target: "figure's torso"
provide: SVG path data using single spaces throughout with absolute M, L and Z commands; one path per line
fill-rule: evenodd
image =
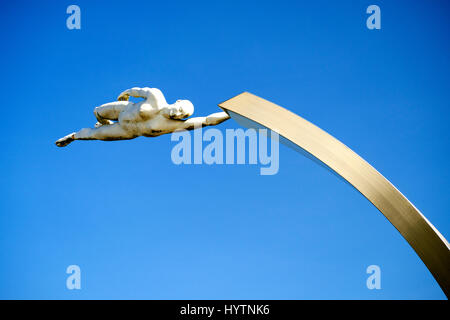
M 138 136 L 145 136 L 152 137 L 172 132 L 177 128 L 180 123 L 180 120 L 169 119 L 161 114 L 161 109 L 151 104 L 145 100 L 140 102 L 129 105 L 127 108 L 120 113 L 118 121 L 124 129 Z
M 148 88 L 150 92 L 148 96 L 145 100 L 128 105 L 120 114 L 118 120 L 122 127 L 126 130 L 138 136 L 144 136 L 153 137 L 172 132 L 180 126 L 181 120 L 167 119 L 162 113 L 163 109 L 169 107 L 163 95 L 159 89 L 153 88 Z

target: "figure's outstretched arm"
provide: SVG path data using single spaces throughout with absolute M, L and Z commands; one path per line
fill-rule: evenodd
M 202 127 L 207 126 L 217 125 L 229 119 L 231 117 L 225 112 L 217 112 L 219 113 L 214 113 L 209 115 L 205 117 L 194 117 L 181 122 L 179 129 L 191 130 Z

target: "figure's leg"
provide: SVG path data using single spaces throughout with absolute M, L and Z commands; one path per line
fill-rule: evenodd
M 85 128 L 75 133 L 70 134 L 56 141 L 56 145 L 59 147 L 63 147 L 66 146 L 75 140 L 102 140 L 106 141 L 115 140 L 123 140 L 132 139 L 138 136 L 134 134 L 130 133 L 123 129 L 119 123 L 115 123 L 111 125 L 103 126 L 96 128 Z
M 132 102 L 126 101 L 115 101 L 117 102 L 108 103 L 95 108 L 94 110 L 94 114 L 98 121 L 100 125 L 106 125 L 113 124 L 112 120 L 117 121 L 120 113 L 121 112 L 129 105 L 133 103 Z M 95 126 L 98 127 L 98 125 Z

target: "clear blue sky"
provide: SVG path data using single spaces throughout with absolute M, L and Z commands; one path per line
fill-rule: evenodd
M 161 88 L 169 101 L 191 99 L 199 116 L 218 111 L 217 104 L 245 90 L 249 91 L 290 109 L 334 135 L 366 159 L 404 193 L 448 239 L 450 235 L 449 132 L 450 75 L 448 1 L 125 1 L 10 1 L 1 3 L 0 35 L 3 43 L 0 55 L 2 99 L 0 213 L 0 298 L 89 299 L 99 298 L 152 299 L 437 299 L 446 298 L 418 256 L 383 215 L 355 190 L 318 165 L 281 144 L 279 174 L 261 177 L 257 165 L 175 166 L 169 156 L 174 143 L 166 136 L 119 142 L 76 142 L 66 148 L 56 148 L 54 141 L 65 134 L 94 124 L 93 107 L 114 100 L 120 92 L 135 85 Z M 82 290 L 66 290 L 66 267 L 74 263 L 82 267 Z M 367 30 L 365 9 L 373 3 L 381 6 L 381 30 Z M 381 290 L 366 289 L 366 268 L 374 263 L 382 268 Z M 72 3 L 81 6 L 81 30 L 66 29 L 66 7 Z M 217 128 L 236 128 L 240 125 L 231 120 Z

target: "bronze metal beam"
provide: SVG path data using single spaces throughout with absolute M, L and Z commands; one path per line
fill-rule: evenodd
M 382 175 L 362 158 L 348 147 L 335 138 L 318 127 L 297 115 L 273 103 L 252 94 L 245 92 L 218 105 L 232 117 L 240 116 L 276 132 L 320 161 L 347 181 L 370 201 L 392 224 L 408 242 L 428 268 L 448 298 L 450 294 L 450 247 L 448 242 L 444 237 L 406 197 L 398 190 Z

